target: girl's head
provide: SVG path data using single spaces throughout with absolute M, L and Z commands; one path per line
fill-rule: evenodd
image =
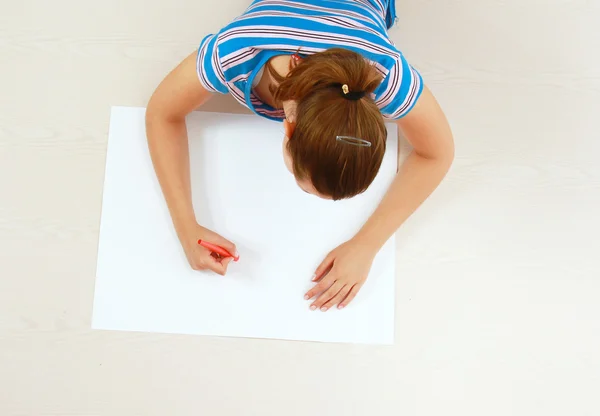
M 300 187 L 306 191 L 327 198 L 337 200 L 352 197 L 365 191 L 375 178 L 384 156 L 387 133 L 381 113 L 371 96 L 381 81 L 381 76 L 374 67 L 359 54 L 344 49 L 331 49 L 305 58 L 292 69 L 286 78 L 280 79 L 280 85 L 273 91 L 275 100 L 284 104 L 293 102 L 296 108 L 291 122 L 285 121 L 286 137 L 284 144 L 284 156 L 286 164 L 295 177 Z M 337 140 L 338 135 L 360 139 L 358 144 L 351 140 Z

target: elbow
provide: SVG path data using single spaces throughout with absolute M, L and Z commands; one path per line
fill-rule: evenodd
M 427 156 L 425 156 L 437 172 L 444 176 L 448 173 L 454 161 L 455 157 L 455 149 L 453 140 L 450 137 L 450 140 L 446 141 L 444 145 L 440 146 L 432 155 L 431 153 Z
M 438 147 L 435 151 L 423 156 L 444 171 L 448 171 L 453 163 L 455 158 L 455 148 L 453 140 L 451 136 L 448 140 L 444 141 L 444 144 Z
M 438 154 L 437 159 L 439 159 L 441 164 L 443 164 L 447 171 L 449 170 L 455 158 L 455 144 L 454 139 L 452 133 L 450 133 L 446 137 L 446 139 L 442 141 L 443 145 L 440 146 L 440 150 Z
M 450 168 L 453 163 L 455 159 L 455 149 L 454 140 L 451 138 L 449 142 L 448 148 L 446 149 L 444 158 L 446 162 L 448 170 Z
M 151 98 L 147 105 L 145 115 L 145 119 L 146 129 L 149 129 L 160 117 L 160 112 L 153 100 L 153 98 Z
M 451 146 L 443 152 L 443 154 L 439 159 L 440 170 L 442 171 L 444 176 L 448 173 L 454 161 L 455 157 L 454 146 Z
M 145 124 L 147 129 L 150 129 L 157 125 L 171 124 L 175 124 L 180 123 L 185 121 L 185 115 L 174 114 L 167 108 L 151 98 L 147 106 L 145 114 Z
M 149 144 L 152 148 L 153 145 L 161 135 L 157 133 L 161 128 L 164 124 L 166 120 L 164 113 L 157 104 L 150 99 L 145 112 L 145 121 L 146 137 Z

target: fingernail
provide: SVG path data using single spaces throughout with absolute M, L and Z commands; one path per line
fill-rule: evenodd
M 314 306 L 313 304 L 311 307 L 310 305 L 310 310 L 313 310 L 313 312 L 316 308 L 315 304 Z
M 305 300 L 308 300 L 309 298 L 308 294 L 307 296 L 306 294 L 304 297 Z
M 311 280 L 314 281 L 315 280 L 317 276 L 316 274 L 317 273 L 313 274 Z
M 324 306 L 319 309 L 324 312 L 327 311 L 328 308 Z
M 338 309 L 343 309 L 345 305 L 340 304 L 339 306 L 338 304 Z

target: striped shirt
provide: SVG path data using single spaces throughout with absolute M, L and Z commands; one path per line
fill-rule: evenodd
M 307 56 L 335 47 L 342 48 L 359 53 L 372 63 L 384 78 L 375 92 L 375 100 L 384 117 L 391 119 L 401 118 L 411 110 L 422 91 L 423 83 L 421 76 L 407 61 L 389 38 L 387 31 L 395 21 L 395 0 L 255 0 L 245 13 L 217 33 L 206 36 L 199 47 L 197 59 L 197 73 L 202 84 L 209 92 L 230 93 L 239 102 L 261 116 L 280 121 L 285 118 L 283 110 L 274 108 L 262 102 L 253 92 L 252 83 L 267 61 L 277 55 L 299 53 Z

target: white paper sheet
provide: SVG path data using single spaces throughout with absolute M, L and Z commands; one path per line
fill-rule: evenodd
M 389 125 L 388 149 L 378 176 L 367 192 L 353 199 L 335 202 L 319 199 L 300 190 L 283 164 L 281 144 L 283 137 L 283 125 L 254 116 L 212 113 L 194 113 L 188 117 L 193 196 L 196 212 L 201 224 L 236 242 L 241 258 L 237 264 L 232 262 L 226 277 L 192 270 L 186 260 L 175 233 L 151 163 L 145 136 L 144 108 L 113 107 L 111 115 L 92 328 L 98 329 L 339 342 L 393 344 L 395 252 L 394 239 L 387 242 L 376 258 L 367 282 L 353 302 L 343 310 L 311 311 L 303 296 L 312 285 L 310 279 L 316 267 L 327 253 L 355 233 L 374 209 L 392 180 L 396 170 L 397 133 L 394 125 Z

